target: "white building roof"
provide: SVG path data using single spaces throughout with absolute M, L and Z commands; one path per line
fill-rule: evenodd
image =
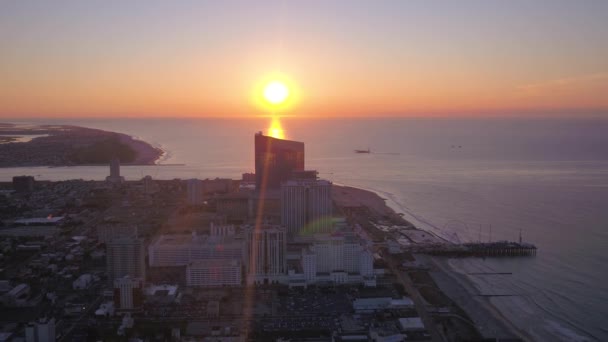
M 402 330 L 422 330 L 426 329 L 420 317 L 411 317 L 409 318 L 399 318 L 398 321 L 400 326 Z
M 65 218 L 62 216 L 58 216 L 56 217 L 49 217 L 37 218 L 19 219 L 14 221 L 15 224 L 23 224 L 27 225 L 34 224 L 55 224 L 59 222 Z
M 414 302 L 408 297 L 403 297 L 400 299 L 392 299 L 390 303 L 390 306 L 394 307 L 413 306 L 414 306 Z
M 154 285 L 146 288 L 146 295 L 150 296 L 154 296 L 158 291 L 167 291 L 167 296 L 175 296 L 179 287 L 176 285 Z

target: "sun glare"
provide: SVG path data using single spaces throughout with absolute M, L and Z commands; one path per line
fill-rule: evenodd
M 283 83 L 279 81 L 272 81 L 265 86 L 263 91 L 264 97 L 268 102 L 274 105 L 278 105 L 284 103 L 289 96 L 289 90 L 287 86 Z

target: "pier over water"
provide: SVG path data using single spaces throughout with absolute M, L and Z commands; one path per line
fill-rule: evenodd
M 479 243 L 468 243 L 452 245 L 438 245 L 430 246 L 418 252 L 433 255 L 456 257 L 504 257 L 527 256 L 535 256 L 537 252 L 537 248 L 534 244 L 503 241 L 497 242 Z

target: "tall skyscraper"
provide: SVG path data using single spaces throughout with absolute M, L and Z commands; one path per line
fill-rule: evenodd
M 303 171 L 305 154 L 304 151 L 304 143 L 295 141 L 284 140 L 266 136 L 260 132 L 255 135 L 255 170 L 256 188 L 259 192 L 263 187 L 270 189 L 279 189 L 282 182 L 289 179 L 293 171 Z
M 281 187 L 281 224 L 286 227 L 290 237 L 320 233 L 326 233 L 331 232 L 332 226 L 332 212 L 333 205 L 331 195 L 332 183 L 326 180 L 312 179 L 300 179 L 298 180 L 291 180 L 284 182 Z
M 287 272 L 286 244 L 286 231 L 283 227 L 276 225 L 262 225 L 258 227 L 250 227 L 247 231 L 247 242 L 249 258 L 248 277 L 248 283 L 272 283 Z
M 107 274 L 112 285 L 114 280 L 129 276 L 133 278 L 138 278 L 145 279 L 145 251 L 144 240 L 140 238 L 130 237 L 119 237 L 113 239 L 106 243 Z

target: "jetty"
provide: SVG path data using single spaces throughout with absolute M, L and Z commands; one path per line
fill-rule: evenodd
M 527 256 L 535 256 L 537 252 L 537 248 L 534 244 L 505 241 L 501 241 L 497 242 L 489 242 L 485 243 L 481 242 L 473 243 L 455 244 L 453 245 L 445 244 L 429 246 L 418 251 L 421 253 L 439 256 L 462 257 L 504 257 Z

